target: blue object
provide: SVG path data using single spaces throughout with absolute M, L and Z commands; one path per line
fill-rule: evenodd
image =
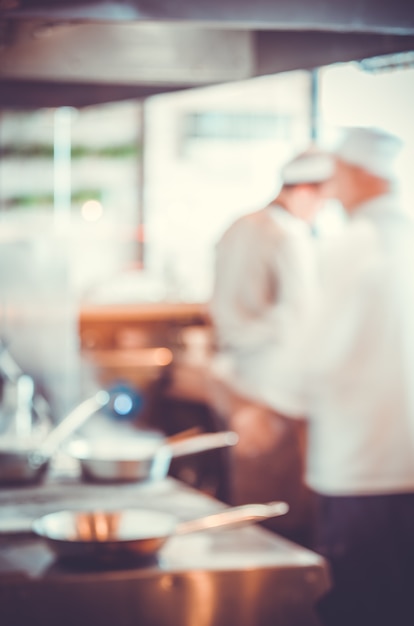
M 144 404 L 144 399 L 141 392 L 125 383 L 120 382 L 107 390 L 110 395 L 110 400 L 104 410 L 108 414 L 115 419 L 120 420 L 134 420 L 139 416 Z

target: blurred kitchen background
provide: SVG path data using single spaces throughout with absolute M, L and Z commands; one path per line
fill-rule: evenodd
M 339 125 L 378 125 L 397 134 L 407 143 L 399 168 L 404 200 L 410 210 L 414 205 L 414 178 L 411 173 L 414 144 L 414 53 L 401 53 L 358 62 L 336 64 L 309 71 L 291 71 L 215 86 L 208 86 L 148 97 L 79 108 L 1 109 L 0 114 L 0 336 L 22 369 L 32 376 L 49 401 L 57 420 L 96 386 L 124 385 L 139 392 L 157 372 L 172 361 L 176 346 L 190 345 L 195 360 L 208 348 L 208 301 L 212 286 L 214 247 L 222 232 L 238 216 L 266 204 L 278 186 L 278 167 L 313 137 L 331 145 L 336 139 Z M 342 215 L 338 206 L 330 205 L 320 219 L 321 232 L 330 237 L 341 227 Z M 156 348 L 168 350 L 156 353 L 144 351 Z

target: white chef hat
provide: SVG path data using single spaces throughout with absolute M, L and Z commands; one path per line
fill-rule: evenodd
M 281 171 L 281 180 L 283 185 L 294 185 L 308 183 L 318 183 L 326 181 L 332 177 L 334 166 L 332 155 L 315 147 L 311 147 L 305 151 L 298 154 L 284 165 Z
M 395 176 L 394 170 L 396 158 L 402 147 L 402 141 L 396 136 L 382 130 L 374 128 L 359 127 L 347 128 L 344 139 L 337 149 L 335 153 L 338 158 L 350 164 L 358 166 L 379 177 L 388 180 L 392 180 Z

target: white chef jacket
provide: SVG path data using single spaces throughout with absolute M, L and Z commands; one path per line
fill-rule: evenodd
M 325 257 L 322 267 L 322 291 L 314 314 L 298 335 L 295 349 L 284 355 L 274 353 L 273 364 L 267 371 L 269 375 L 251 393 L 284 414 L 292 416 L 306 415 L 309 419 L 309 435 L 306 477 L 308 484 L 318 492 L 330 495 L 378 494 L 414 491 L 414 223 L 410 216 L 399 208 L 398 197 L 386 195 L 359 206 L 344 234 Z
M 249 382 L 254 388 L 261 378 L 261 371 L 274 351 L 289 341 L 292 333 L 297 326 L 299 317 L 305 315 L 312 302 L 315 278 L 315 262 L 313 246 L 308 226 L 279 206 L 272 204 L 265 208 L 241 217 L 227 230 L 217 245 L 216 254 L 215 283 L 210 308 L 216 331 L 221 357 L 225 356 L 225 366 L 240 383 Z

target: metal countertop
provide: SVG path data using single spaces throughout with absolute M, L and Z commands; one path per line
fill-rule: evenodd
M 155 559 L 145 563 L 105 568 L 92 564 L 74 567 L 60 564 L 45 543 L 27 532 L 32 520 L 42 515 L 62 509 L 145 508 L 173 513 L 182 521 L 224 510 L 227 506 L 170 478 L 160 482 L 111 485 L 85 484 L 73 478 L 50 480 L 39 486 L 0 489 L 0 604 L 5 626 L 57 626 L 91 626 L 95 624 L 102 626 L 215 626 L 264 626 L 278 624 L 297 626 L 312 626 L 318 624 L 313 608 L 317 600 L 329 587 L 329 572 L 326 564 L 321 557 L 266 530 L 258 525 L 239 528 L 206 531 L 192 535 L 171 537 Z

